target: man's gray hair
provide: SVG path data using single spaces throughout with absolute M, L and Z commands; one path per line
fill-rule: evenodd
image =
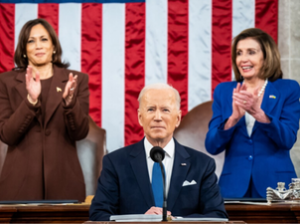
M 174 91 L 176 100 L 176 105 L 178 109 L 179 110 L 180 110 L 180 106 L 181 100 L 179 92 L 173 87 L 171 85 L 164 83 L 154 83 L 156 84 L 152 84 L 145 86 L 144 87 L 141 91 L 138 97 L 139 105 L 140 106 L 142 98 L 147 90 L 154 89 L 170 89 Z

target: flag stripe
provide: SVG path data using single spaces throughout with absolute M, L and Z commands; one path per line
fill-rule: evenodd
M 242 31 L 249 28 L 255 27 L 255 0 L 246 0 L 248 1 L 240 0 L 233 0 L 232 5 L 232 39 Z M 232 80 L 235 80 L 234 72 L 232 70 Z
M 188 104 L 188 68 L 188 10 L 188 1 L 184 0 L 169 0 L 168 9 L 168 83 L 178 90 L 180 94 L 181 98 L 181 107 L 182 113 L 184 116 L 187 112 Z
M 70 69 L 81 71 L 81 17 L 82 19 L 81 12 L 81 4 L 73 3 L 69 3 L 67 4 L 59 4 L 59 38 L 60 42 L 63 47 L 63 53 L 62 57 L 63 61 L 70 63 Z
M 240 33 L 242 31 L 248 28 L 255 27 L 255 0 L 246 0 L 248 1 L 242 0 L 233 0 L 232 5 L 232 36 L 234 37 Z
M 90 106 L 90 114 L 94 121 L 100 126 L 101 126 L 102 97 L 102 56 L 101 50 L 102 46 L 102 4 L 90 3 L 82 3 L 81 38 L 81 71 L 85 73 L 89 74 Z
M 167 0 L 162 0 L 156 1 L 147 0 L 146 15 L 146 35 L 145 58 L 145 85 L 156 83 L 167 83 L 167 31 L 168 27 L 167 23 L 168 21 L 167 12 L 168 8 L 168 4 Z
M 137 100 L 139 93 L 144 86 L 145 82 L 145 23 L 145 3 L 126 3 L 125 28 L 126 26 L 125 38 L 125 99 L 125 145 L 129 145 L 138 141 L 143 137 L 143 130 L 139 124 L 137 116 L 138 102 Z
M 277 39 L 278 0 L 148 0 L 144 3 L 134 3 L 130 0 L 110 1 L 110 4 L 88 3 L 81 1 L 77 3 L 68 3 L 64 0 L 60 1 L 33 1 L 29 4 L 16 0 L 17 5 L 1 4 L 0 11 L 0 72 L 13 69 L 13 52 L 21 27 L 29 20 L 37 18 L 46 18 L 58 32 L 63 50 L 63 60 L 71 63 L 70 69 L 80 70 L 89 74 L 90 104 L 90 115 L 96 123 L 107 131 L 107 144 L 109 152 L 140 140 L 143 134 L 137 118 L 137 97 L 141 88 L 146 84 L 160 82 L 169 83 L 179 90 L 182 98 L 182 106 L 183 114 L 199 104 L 210 99 L 214 89 L 220 82 L 232 80 L 230 48 L 232 38 L 244 29 L 255 26 L 264 30 L 272 35 L 275 40 Z M 108 3 L 104 0 L 97 2 Z
M 14 33 L 15 33 L 14 27 L 15 19 L 15 5 L 13 4 L 0 4 L 0 71 L 5 71 L 9 70 L 14 67 L 13 57 L 14 55 L 14 43 L 15 37 Z
M 145 0 L 1 0 L 2 3 L 126 3 L 130 2 L 131 3 L 135 2 L 136 3 L 145 2 Z
M 273 37 L 272 38 L 275 40 L 276 44 L 277 43 L 278 31 L 278 0 L 256 0 L 255 11 L 256 9 L 255 26 L 255 27 L 259 28 L 263 30 Z
M 19 34 L 23 26 L 27 21 L 32 20 L 37 18 L 38 12 L 38 4 L 16 4 L 15 7 L 15 40 L 18 40 Z M 19 41 L 15 41 L 15 47 L 16 49 L 17 42 Z
M 212 24 L 212 83 L 212 95 L 215 88 L 220 82 L 231 81 L 231 42 L 232 36 L 231 38 L 232 30 L 231 24 L 232 16 L 232 0 L 212 0 L 213 7 Z
M 55 3 L 51 4 L 52 3 L 45 3 L 41 4 L 38 4 L 38 18 L 42 18 L 46 20 L 52 25 L 54 29 L 57 34 L 58 35 L 59 35 L 58 30 L 58 23 L 59 5 Z
M 190 110 L 194 107 L 198 105 L 199 103 L 207 101 L 211 99 L 211 37 L 211 31 L 212 5 L 210 1 L 204 0 L 189 0 L 189 51 L 188 84 L 188 110 Z
M 124 107 L 125 78 L 124 74 L 125 70 L 125 4 L 103 4 L 103 10 L 102 49 L 102 127 L 106 130 L 107 136 L 107 146 L 108 150 L 112 151 L 123 146 L 124 146 Z

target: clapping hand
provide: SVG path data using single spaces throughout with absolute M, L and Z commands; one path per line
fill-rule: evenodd
M 32 74 L 32 67 L 30 66 L 27 67 L 27 72 L 25 76 L 26 80 L 26 87 L 28 94 L 28 99 L 30 103 L 35 104 L 37 103 L 38 99 L 39 96 L 41 92 L 41 88 L 40 75 L 37 71 L 35 75 L 35 80 Z
M 66 103 L 66 105 L 69 105 L 71 103 L 73 96 L 75 90 L 77 86 L 77 75 L 73 76 L 73 75 L 71 72 L 69 75 L 69 79 L 66 85 L 64 90 L 63 97 Z
M 236 87 L 235 89 L 234 87 L 232 98 L 233 98 L 232 103 L 232 113 L 231 115 L 226 122 L 224 128 L 224 130 L 227 130 L 237 124 L 237 123 L 245 114 L 245 110 L 242 106 L 241 108 L 240 105 L 239 100 L 237 100 L 237 95 L 242 91 L 246 91 L 247 87 L 243 84 L 238 83 Z
M 234 92 L 233 97 L 235 104 L 244 111 L 248 111 L 247 112 L 252 115 L 256 113 L 260 110 L 260 105 L 258 93 L 258 89 L 255 89 L 254 93 L 253 94 L 247 91 L 246 92 L 246 88 L 241 88 L 240 91 L 236 92 Z
M 240 102 L 238 97 L 237 97 L 241 91 L 246 91 L 247 88 L 246 87 L 244 84 L 240 85 L 242 84 L 238 83 L 236 88 L 233 91 L 232 111 L 232 115 L 231 115 L 233 119 L 238 120 L 239 120 L 243 117 L 245 113 L 245 109 L 242 107 L 240 107 Z
M 256 88 L 253 94 L 249 92 L 246 91 L 246 89 L 241 89 L 240 91 L 233 94 L 233 98 L 236 105 L 240 108 L 248 113 L 254 117 L 256 121 L 263 123 L 270 123 L 270 119 L 266 116 L 265 112 L 261 109 L 261 102 L 260 97 L 258 93 L 260 89 Z

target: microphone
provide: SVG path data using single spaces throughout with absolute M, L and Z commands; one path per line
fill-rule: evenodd
M 165 178 L 165 174 L 162 162 L 165 156 L 165 152 L 164 151 L 161 147 L 157 146 L 154 146 L 150 151 L 150 155 L 151 159 L 155 162 L 158 162 L 161 168 L 162 175 L 163 181 L 163 210 L 162 221 L 167 221 L 167 198 L 166 193 Z
M 150 151 L 150 155 L 151 159 L 155 162 L 159 162 L 163 161 L 163 160 L 165 156 L 164 150 L 160 147 L 158 146 L 154 146 Z

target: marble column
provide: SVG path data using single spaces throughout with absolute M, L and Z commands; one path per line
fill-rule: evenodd
M 300 83 L 300 0 L 279 0 L 278 33 L 278 45 L 281 56 L 281 64 L 284 78 L 293 79 Z M 290 154 L 296 170 L 298 177 L 300 177 L 300 132 L 298 132 L 298 139 L 291 151 Z

